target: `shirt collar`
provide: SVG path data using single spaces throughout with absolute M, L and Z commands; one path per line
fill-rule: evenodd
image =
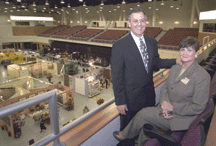
M 138 47 L 140 43 L 140 38 L 138 37 L 134 34 L 133 33 L 132 31 L 130 32 L 134 40 L 137 45 Z M 142 35 L 141 38 L 145 44 L 145 42 L 144 35 Z

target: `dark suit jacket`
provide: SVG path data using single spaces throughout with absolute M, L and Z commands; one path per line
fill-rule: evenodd
M 129 32 L 129 35 L 120 40 L 113 44 L 112 52 L 111 65 L 112 73 L 113 77 L 112 82 L 113 80 L 113 85 L 115 100 L 116 105 L 120 105 L 127 104 L 129 110 L 139 110 L 144 107 L 149 106 L 155 106 L 155 93 L 153 83 L 153 68 L 169 68 L 176 63 L 175 59 L 161 59 L 159 58 L 157 42 L 154 38 L 144 35 L 144 38 L 147 46 L 149 57 L 149 61 L 148 68 L 149 72 L 147 73 L 145 69 L 141 55 L 134 40 Z

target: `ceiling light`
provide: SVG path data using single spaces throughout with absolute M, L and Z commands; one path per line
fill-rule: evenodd
M 20 11 L 18 8 L 17 11 Z
M 140 5 L 138 1 L 137 7 L 140 7 Z
M 33 12 L 36 13 L 36 11 Z
M 36 5 L 34 1 L 33 4 L 34 8 Z
M 9 1 L 7 0 L 5 2 L 5 4 L 9 4 Z
M 103 9 L 103 7 L 100 7 L 100 9 Z
M 84 8 L 86 5 L 84 1 L 83 4 Z
M 36 8 L 33 8 L 33 10 L 36 10 Z
M 62 11 L 64 11 L 63 7 L 61 10 Z
M 83 0 L 79 0 L 79 2 L 83 2 Z
M 69 2 L 67 7 L 70 8 L 71 6 Z
M 124 8 L 123 11 L 124 12 L 125 12 Z
M 113 10 L 116 11 L 116 9 Z
M 150 10 L 152 8 L 150 4 L 149 7 Z
M 55 10 L 51 9 L 51 13 L 52 12 Z
M 13 12 L 13 10 L 10 10 L 10 12 Z
M 99 11 L 96 12 L 99 13 Z
M 74 11 L 76 9 L 73 8 L 72 10 Z
M 172 3 L 170 6 L 170 8 L 173 8 L 174 7 Z
M 70 14 L 68 13 L 70 12 L 66 11 L 67 14 Z
M 148 0 L 150 2 L 153 0 Z
M 124 1 L 126 0 L 123 0 L 122 3 L 123 4 L 127 3 Z
M 89 7 L 84 8 L 87 10 L 88 8 Z
M 103 0 L 102 0 L 100 5 L 104 5 Z
M 130 6 L 130 10 L 133 10 L 132 6 L 131 8 Z
M 56 4 L 55 3 L 55 7 L 53 8 L 57 9 L 58 8 Z
M 176 9 L 179 9 L 179 7 L 176 7 Z
M 8 9 L 6 6 L 4 9 Z
M 159 10 L 157 7 L 156 10 Z
M 43 8 L 44 9 L 46 9 L 45 5 Z
M 17 0 L 17 2 L 21 2 L 21 0 Z
M 29 10 L 25 8 L 25 11 L 27 11 Z
M 48 0 L 46 0 L 45 5 L 49 5 L 49 4 Z
M 64 4 L 65 3 L 64 0 L 60 0 L 62 1 L 59 3 Z
M 108 12 L 111 13 L 111 11 Z
M 164 4 L 163 0 L 162 0 L 161 5 L 165 5 Z
M 23 8 L 25 8 L 25 5 L 20 6 Z
M 117 8 L 120 8 L 120 5 L 117 5 Z
M 15 9 L 16 9 L 16 6 L 14 4 L 12 8 Z

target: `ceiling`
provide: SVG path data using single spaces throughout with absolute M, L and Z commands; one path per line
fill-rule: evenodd
M 64 0 L 65 3 L 63 4 L 59 3 L 62 1 L 60 0 L 48 0 L 49 4 L 50 9 L 51 8 L 54 8 L 55 4 L 56 6 L 57 4 L 58 8 L 65 7 L 67 7 L 69 2 L 71 7 L 76 7 L 84 4 L 83 3 L 84 1 L 87 6 L 93 6 L 101 4 L 101 1 L 105 2 L 104 3 L 104 5 L 107 5 L 114 4 L 112 5 L 121 4 L 123 0 L 83 0 L 83 2 L 79 2 L 79 0 Z M 34 1 L 36 5 L 45 5 L 46 0 L 21 0 L 21 2 L 16 2 L 20 0 L 6 0 L 10 3 L 12 3 L 17 6 L 22 6 L 20 5 L 24 4 L 28 6 L 33 4 Z M 126 3 L 131 3 L 140 2 L 140 3 L 144 2 L 148 2 L 148 0 L 125 0 Z M 0 0 L 1 1 L 7 1 L 5 0 Z M 156 0 L 158 1 L 162 1 L 162 0 Z M 164 0 L 163 1 L 167 1 L 168 0 Z M 173 0 L 176 1 L 178 0 Z

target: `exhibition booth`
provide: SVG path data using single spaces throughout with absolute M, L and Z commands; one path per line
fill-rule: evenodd
M 8 74 L 10 78 L 19 77 L 27 76 L 31 75 L 31 76 L 36 78 L 41 77 L 48 74 L 49 73 L 56 75 L 58 75 L 57 65 L 58 64 L 53 62 L 45 60 L 37 59 L 37 61 L 32 61 L 24 63 L 19 64 L 15 64 L 9 65 L 7 66 Z
M 105 68 L 105 67 L 94 69 L 91 66 L 91 70 L 82 74 L 80 74 L 73 76 L 73 82 L 74 92 L 82 95 L 86 97 L 92 97 L 96 95 L 100 94 L 101 90 L 101 88 L 105 87 L 104 85 L 106 84 L 105 80 L 107 80 L 107 82 L 111 82 L 112 78 L 111 77 L 111 72 L 110 68 Z
M 5 84 L 0 84 L 0 96 L 1 100 L 0 105 L 2 107 L 16 103 L 46 92 L 55 89 L 59 90 L 58 91 L 56 96 L 58 105 L 62 106 L 65 110 L 70 110 L 74 109 L 74 90 L 66 86 L 59 84 L 52 85 L 48 83 L 42 81 L 38 81 L 38 80 L 31 77 L 21 77 L 23 78 L 18 78 L 14 80 L 10 80 L 3 83 Z M 41 120 L 42 116 L 49 125 L 49 119 L 48 101 L 39 104 L 23 110 L 16 113 L 0 119 L 0 124 L 1 128 L 7 132 L 9 137 L 10 136 L 14 138 L 19 138 L 22 133 L 21 129 L 25 124 L 25 117 L 28 116 L 32 117 L 36 124 L 39 124 L 40 118 Z M 36 81 L 38 85 L 34 85 L 35 83 Z M 41 87 L 42 88 L 37 88 L 37 87 Z M 44 84 L 44 86 L 41 85 Z M 41 84 L 38 83 L 40 82 Z

